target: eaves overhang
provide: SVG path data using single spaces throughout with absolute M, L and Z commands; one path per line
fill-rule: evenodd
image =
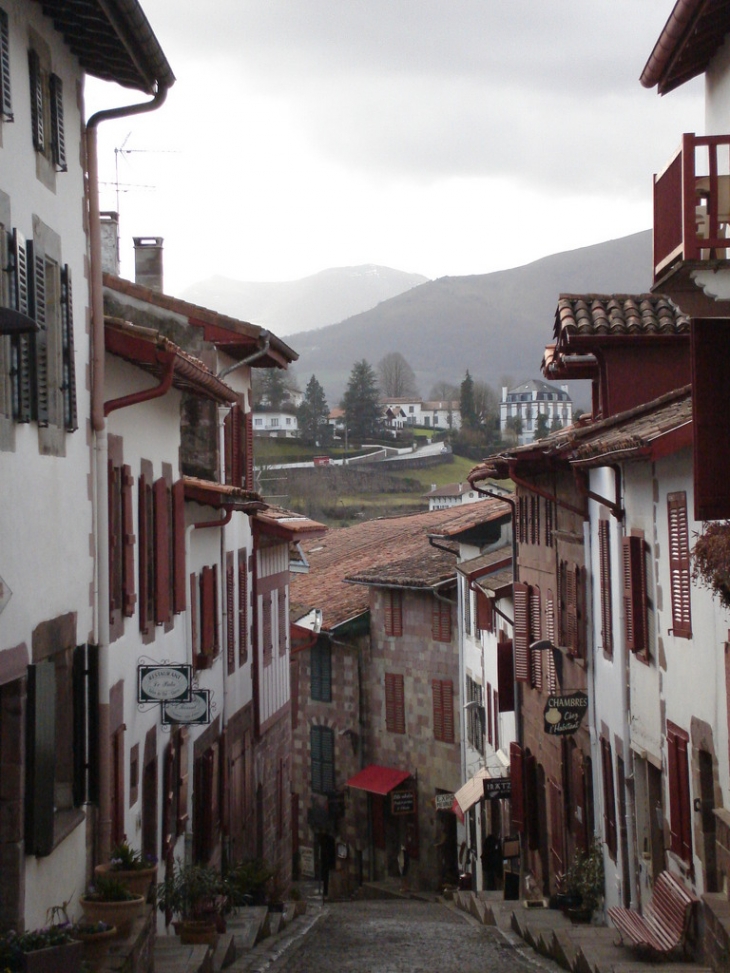
M 137 0 L 37 0 L 45 16 L 49 17 L 86 73 L 97 78 L 151 94 L 171 87 L 175 81 L 175 76 L 143 11 Z
M 185 499 L 219 510 L 224 509 L 231 509 L 248 513 L 254 513 L 266 509 L 266 504 L 257 493 L 227 484 L 222 484 L 193 477 L 183 477 Z
M 730 0 L 677 0 L 671 13 L 640 76 L 641 85 L 648 88 L 656 86 L 660 95 L 666 94 L 704 72 L 730 32 Z

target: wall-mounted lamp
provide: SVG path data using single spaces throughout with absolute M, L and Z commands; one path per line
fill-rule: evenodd
M 0 335 L 16 335 L 34 333 L 40 330 L 39 325 L 32 319 L 26 315 L 13 309 L 4 307 L 0 307 Z
M 463 709 L 466 711 L 476 708 L 480 704 L 475 700 L 471 700 L 464 704 Z
M 542 639 L 528 645 L 530 653 L 537 651 L 549 650 L 552 652 L 554 665 L 558 685 L 562 690 L 563 676 L 563 655 L 559 648 L 548 639 Z

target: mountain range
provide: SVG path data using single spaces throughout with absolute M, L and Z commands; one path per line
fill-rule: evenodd
M 302 390 L 313 373 L 325 390 L 330 406 L 338 404 L 354 362 L 364 358 L 374 366 L 389 352 L 401 352 L 414 370 L 422 397 L 428 397 L 432 385 L 441 380 L 459 385 L 468 369 L 474 379 L 487 382 L 499 393 L 502 382 L 512 386 L 530 378 L 540 378 L 540 365 L 545 345 L 551 341 L 558 298 L 561 293 L 647 293 L 651 282 L 652 254 L 651 230 L 599 244 L 553 255 L 516 268 L 483 275 L 445 277 L 426 282 L 334 325 L 290 334 L 286 340 L 300 355 L 294 371 Z M 577 405 L 588 408 L 591 398 L 585 383 L 572 383 L 569 389 Z
M 364 265 L 353 267 L 332 268 L 299 280 L 280 282 L 246 282 L 220 276 L 213 277 L 192 285 L 182 295 L 184 299 L 269 329 L 279 337 L 336 323 L 371 308 L 382 302 L 427 281 L 427 277 L 375 265 Z

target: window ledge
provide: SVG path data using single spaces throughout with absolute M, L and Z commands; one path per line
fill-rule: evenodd
M 82 808 L 71 808 L 55 812 L 54 823 L 53 850 L 59 846 L 76 828 L 80 824 L 84 821 L 86 816 Z

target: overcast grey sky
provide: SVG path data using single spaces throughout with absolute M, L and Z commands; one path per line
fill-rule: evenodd
M 434 277 L 483 273 L 527 263 L 542 256 L 626 235 L 651 226 L 651 174 L 663 168 L 685 131 L 703 132 L 702 85 L 700 79 L 663 98 L 641 87 L 638 77 L 673 6 L 673 0 L 210 0 L 140 0 L 177 78 L 165 105 L 153 114 L 101 125 L 102 208 L 116 208 L 115 168 L 119 177 L 123 272 L 131 277 L 131 236 L 160 235 L 165 238 L 165 289 L 172 294 L 215 273 L 249 281 L 297 279 L 327 268 L 373 263 Z M 87 87 L 87 112 L 135 100 L 135 95 L 91 80 Z

